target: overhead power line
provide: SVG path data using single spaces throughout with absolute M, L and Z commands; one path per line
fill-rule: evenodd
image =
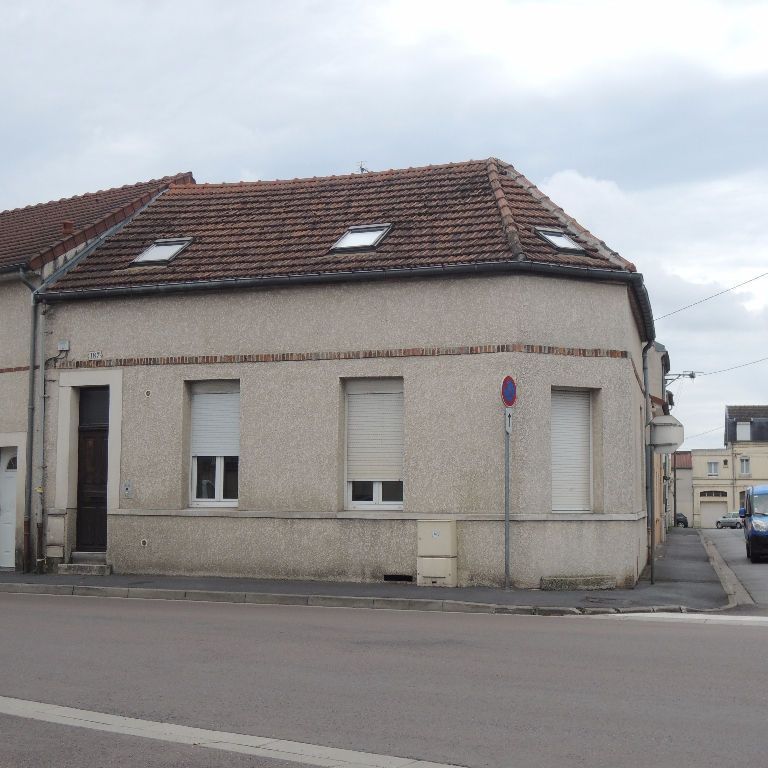
M 685 436 L 685 441 L 691 440 L 698 437 L 723 429 L 723 424 L 713 428 L 696 434 L 691 436 Z
M 699 376 L 704 376 L 717 374 L 738 369 L 756 364 L 762 362 L 767 361 L 768 357 L 764 357 L 753 361 L 734 366 L 727 368 L 714 371 L 701 373 L 697 374 Z
M 683 311 L 708 301 L 731 291 L 755 281 L 768 275 L 768 271 L 741 283 L 704 298 L 675 310 L 659 317 L 654 318 L 654 322 L 664 319 Z

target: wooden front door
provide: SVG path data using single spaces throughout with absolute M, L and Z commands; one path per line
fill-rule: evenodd
M 78 449 L 78 470 L 76 545 L 78 551 L 105 551 L 107 543 L 107 501 L 109 389 L 105 387 L 81 389 Z

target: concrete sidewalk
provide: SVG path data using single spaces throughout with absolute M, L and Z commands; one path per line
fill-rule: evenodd
M 10 592 L 140 598 L 198 600 L 248 603 L 356 607 L 408 610 L 452 611 L 554 615 L 663 611 L 712 611 L 729 607 L 729 597 L 724 590 L 696 531 L 676 529 L 671 531 L 666 544 L 657 552 L 655 585 L 648 580 L 648 569 L 634 589 L 583 591 L 547 591 L 475 587 L 453 588 L 419 587 L 409 583 L 363 583 L 140 575 L 81 576 L 50 574 L 39 575 L 8 572 L 0 573 L 0 592 Z

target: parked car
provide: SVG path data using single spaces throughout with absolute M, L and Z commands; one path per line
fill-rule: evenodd
M 723 528 L 734 528 L 741 529 L 743 526 L 740 516 L 740 511 L 726 513 L 718 520 L 716 522 L 716 528 L 720 529 Z
M 678 527 L 688 528 L 689 525 L 687 517 L 682 513 L 675 513 L 675 526 Z
M 747 557 L 753 563 L 757 562 L 761 556 L 768 555 L 768 485 L 748 487 L 745 493 L 745 506 L 739 510 L 740 517 L 743 521 Z

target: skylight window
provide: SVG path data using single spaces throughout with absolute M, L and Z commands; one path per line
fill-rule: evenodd
M 539 235 L 553 246 L 559 250 L 576 251 L 584 251 L 583 247 L 565 233 L 559 230 L 537 229 Z
M 132 261 L 133 264 L 161 264 L 170 262 L 174 258 L 192 242 L 192 238 L 178 238 L 174 239 L 158 239 L 148 248 Z
M 391 228 L 391 224 L 374 224 L 376 225 L 358 226 L 350 227 L 333 246 L 331 250 L 341 250 L 373 248 L 381 241 Z

